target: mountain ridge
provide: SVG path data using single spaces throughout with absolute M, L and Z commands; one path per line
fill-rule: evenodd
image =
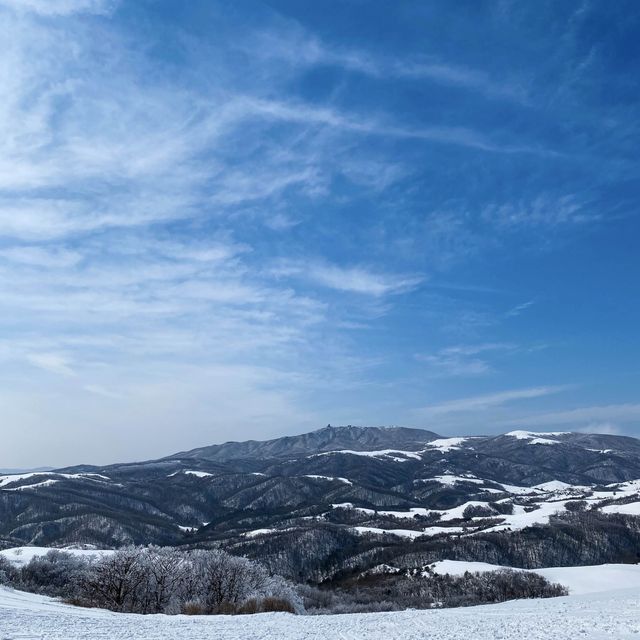
M 367 450 L 366 447 L 374 447 L 391 448 L 389 446 L 414 448 L 441 437 L 436 433 L 424 429 L 393 426 L 382 426 L 372 427 L 348 425 L 344 426 L 327 426 L 320 429 L 301 434 L 280 437 L 268 440 L 229 441 L 221 444 L 205 446 L 167 456 L 161 460 L 181 459 L 198 457 L 209 460 L 227 460 L 254 457 L 258 452 L 260 455 L 269 454 L 274 457 L 289 457 L 306 453 L 321 452 L 341 449 Z
M 444 437 L 432 431 L 399 427 L 356 427 L 347 425 L 264 441 L 231 442 L 194 449 L 154 460 L 104 466 L 83 466 L 0 477 L 0 546 L 86 544 L 110 547 L 131 544 L 219 546 L 261 558 L 268 551 L 279 572 L 284 553 L 289 571 L 313 571 L 295 559 L 297 546 L 311 540 L 340 557 L 364 553 L 370 537 L 376 540 L 382 555 L 389 545 L 455 545 L 469 556 L 476 536 L 509 536 L 511 531 L 535 532 L 538 537 L 555 536 L 554 522 L 570 517 L 573 509 L 589 509 L 598 518 L 631 518 L 640 512 L 640 440 L 628 436 L 518 430 L 499 435 Z M 615 530 L 606 521 L 602 526 L 602 537 Z M 320 563 L 314 570 L 326 573 L 328 565 Z

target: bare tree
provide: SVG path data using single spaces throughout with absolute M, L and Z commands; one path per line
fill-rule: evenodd
M 199 590 L 207 611 L 216 612 L 237 606 L 243 601 L 261 592 L 267 583 L 269 576 L 263 567 L 244 558 L 235 557 L 220 551 L 210 551 L 206 552 L 194 552 L 192 559 L 199 581 Z
M 116 611 L 135 610 L 140 600 L 140 587 L 145 581 L 146 573 L 143 565 L 140 550 L 134 547 L 127 547 L 117 551 L 111 555 L 104 557 L 95 564 L 85 577 L 82 585 L 86 595 L 89 599 L 97 604 Z
M 184 587 L 185 578 L 191 567 L 183 554 L 171 548 L 148 547 L 142 556 L 141 563 L 144 567 L 146 583 L 145 590 L 147 594 L 146 612 L 154 613 L 167 612 L 171 605 L 177 601 Z

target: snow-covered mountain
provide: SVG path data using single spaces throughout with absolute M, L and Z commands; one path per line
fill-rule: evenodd
M 362 451 L 378 450 L 393 447 L 411 450 L 420 449 L 426 441 L 438 438 L 437 434 L 425 430 L 399 427 L 368 427 L 346 426 L 334 427 L 329 426 L 306 434 L 283 437 L 267 441 L 256 441 L 232 442 L 200 448 L 170 456 L 170 459 L 194 459 L 216 461 L 224 461 L 245 459 L 288 458 L 303 456 L 309 454 L 347 449 Z
M 629 437 L 575 433 L 542 433 L 515 431 L 497 436 L 443 438 L 432 432 L 417 429 L 348 427 L 327 427 L 311 433 L 265 441 L 234 442 L 202 448 L 151 461 L 102 467 L 82 467 L 0 476 L 0 533 L 5 545 L 90 543 L 108 547 L 129 542 L 171 544 L 221 544 L 245 554 L 265 559 L 282 573 L 315 572 L 313 576 L 334 575 L 357 562 L 365 568 L 386 554 L 419 555 L 440 560 L 435 550 L 446 544 L 451 559 L 479 560 L 525 566 L 628 561 L 640 546 L 640 455 L 640 441 Z M 301 540 L 305 540 L 316 564 L 302 558 Z M 577 538 L 587 526 L 594 543 L 582 544 Z

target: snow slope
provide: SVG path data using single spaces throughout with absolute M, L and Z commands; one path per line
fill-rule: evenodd
M 529 444 L 534 445 L 538 444 L 541 445 L 552 445 L 559 444 L 559 441 L 550 439 L 549 436 L 558 437 L 556 436 L 570 435 L 570 432 L 535 432 L 518 430 L 509 432 L 503 435 L 513 437 L 519 440 L 529 440 Z
M 348 455 L 379 458 L 386 458 L 398 462 L 405 462 L 411 459 L 421 460 L 421 456 L 417 452 L 392 449 L 386 449 L 384 450 L 371 451 L 349 450 L 343 450 L 329 451 L 311 455 L 309 458 L 343 454 L 341 455 Z
M 53 549 L 48 547 L 27 546 L 16 547 L 0 551 L 0 556 L 4 557 L 15 565 L 19 566 L 27 564 L 32 558 L 42 556 L 53 550 L 57 550 L 76 555 L 87 557 L 99 557 L 113 553 L 113 550 L 107 550 L 68 548 Z
M 559 480 L 553 480 L 530 487 L 510 485 L 477 477 L 471 474 L 455 475 L 448 472 L 433 477 L 413 479 L 413 484 L 438 483 L 446 487 L 452 487 L 465 484 L 472 487 L 474 499 L 452 508 L 445 510 L 423 507 L 412 507 L 405 511 L 377 509 L 359 506 L 352 502 L 332 504 L 332 508 L 349 508 L 365 516 L 401 519 L 413 521 L 409 527 L 394 528 L 394 523 L 390 522 L 387 528 L 375 522 L 370 525 L 363 519 L 354 530 L 358 534 L 385 535 L 391 534 L 413 540 L 423 536 L 450 534 L 474 535 L 480 533 L 521 530 L 532 526 L 549 524 L 551 516 L 565 514 L 578 500 L 585 509 L 603 512 L 640 516 L 640 479 L 610 484 L 603 487 L 572 485 Z M 439 516 L 438 523 L 453 523 L 448 527 L 431 527 L 420 529 L 416 516 Z M 485 513 L 464 519 L 464 511 L 468 506 L 485 507 Z M 496 501 L 510 507 L 510 513 L 500 513 L 491 504 L 496 498 L 494 494 L 506 495 Z
M 0 475 L 0 487 L 27 480 L 37 479 L 42 476 L 47 477 L 54 477 L 66 479 L 83 479 L 107 481 L 111 481 L 109 477 L 96 473 L 84 473 L 70 474 L 51 471 L 41 471 L 39 472 L 32 472 L 17 474 Z
M 570 594 L 575 595 L 608 592 L 616 590 L 633 588 L 640 591 L 640 565 L 624 564 L 603 564 L 605 565 L 570 567 L 556 567 L 537 569 L 532 571 L 543 576 L 552 582 L 561 584 L 569 589 Z M 463 575 L 466 571 L 473 572 L 485 572 L 508 568 L 481 562 L 472 562 L 445 560 L 429 565 L 437 574 Z
M 52 599 L 0 587 L 0 639 L 7 640 L 200 640 L 207 638 L 222 640 L 493 640 L 574 640 L 637 639 L 640 632 L 640 594 L 636 590 L 539 600 L 524 600 L 469 608 L 328 616 L 294 616 L 282 613 L 247 616 L 179 616 L 118 614 L 105 611 L 76 608 L 61 604 Z
M 460 449 L 464 442 L 472 438 L 469 437 L 451 437 L 449 438 L 442 438 L 433 440 L 426 444 L 426 448 L 425 451 L 431 448 L 439 449 L 442 453 Z
M 636 565 L 616 564 L 609 564 L 597 566 L 571 567 L 558 567 L 541 569 L 536 571 L 552 582 L 558 582 L 566 586 L 571 594 L 579 595 L 591 593 L 600 593 L 625 588 L 633 588 L 640 592 L 640 566 Z

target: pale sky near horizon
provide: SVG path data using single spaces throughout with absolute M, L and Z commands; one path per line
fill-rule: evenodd
M 640 4 L 629 1 L 443 1 L 287 0 L 220 2 L 207 0 L 0 0 L 0 468 L 141 460 L 226 440 L 265 439 L 335 424 L 416 426 L 450 436 L 516 430 L 577 430 L 640 435 L 640 269 L 638 200 Z

